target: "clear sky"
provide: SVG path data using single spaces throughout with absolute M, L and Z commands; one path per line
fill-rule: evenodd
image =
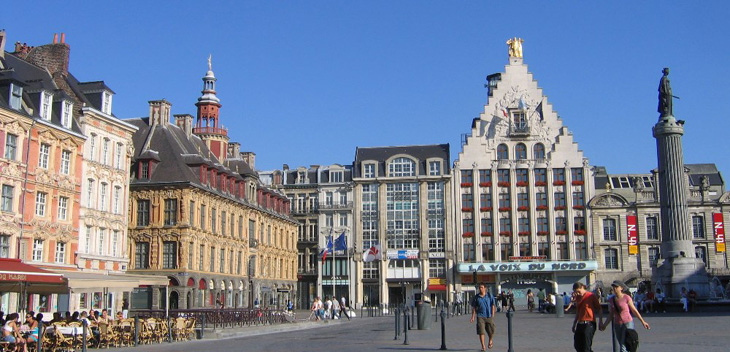
M 54 33 L 64 32 L 71 47 L 71 72 L 81 81 L 103 80 L 115 91 L 114 114 L 121 118 L 148 116 L 148 101 L 164 98 L 172 103 L 173 114 L 194 113 L 210 53 L 213 57 L 222 121 L 233 141 L 241 142 L 243 150 L 256 152 L 258 170 L 314 165 L 351 164 L 356 147 L 451 143 L 452 159 L 460 152 L 460 134 L 469 132 L 472 119 L 480 114 L 486 101 L 485 76 L 503 70 L 508 58 L 505 41 L 512 36 L 524 37 L 524 60 L 592 165 L 605 165 L 610 173 L 647 172 L 656 166 L 656 146 L 650 130 L 657 119 L 657 89 L 663 66 L 670 67 L 673 93 L 681 98 L 674 103 L 675 117 L 686 120 L 684 141 L 685 163 L 714 163 L 730 177 L 729 131 L 730 49 L 728 45 L 730 2 L 578 1 L 90 1 L 6 1 L 0 14 L 0 28 L 7 29 L 9 52 L 17 40 L 35 46 L 51 43 Z

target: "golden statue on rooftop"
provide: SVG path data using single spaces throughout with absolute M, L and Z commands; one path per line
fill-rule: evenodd
M 508 40 L 506 43 L 509 47 L 508 49 L 509 57 L 511 57 L 522 58 L 523 56 L 522 43 L 525 41 L 521 38 L 519 38 L 515 37 Z

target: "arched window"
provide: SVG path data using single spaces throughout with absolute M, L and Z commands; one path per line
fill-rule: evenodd
M 497 159 L 500 160 L 505 160 L 509 159 L 509 155 L 508 148 L 505 144 L 500 144 L 497 148 Z
M 388 177 L 394 177 L 415 176 L 415 162 L 409 158 L 401 157 L 393 160 L 389 163 L 388 168 Z
M 545 159 L 545 148 L 543 144 L 541 143 L 536 143 L 533 149 L 534 159 Z
M 515 147 L 515 159 L 518 160 L 523 160 L 527 159 L 526 148 L 525 144 L 521 143 L 518 143 Z

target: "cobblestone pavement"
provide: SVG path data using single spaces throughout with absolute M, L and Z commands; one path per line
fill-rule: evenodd
M 303 322 L 271 327 L 244 328 L 237 331 L 226 331 L 221 338 L 178 343 L 140 346 L 135 351 L 318 351 L 414 351 L 437 350 L 441 347 L 440 323 L 432 322 L 431 330 L 410 330 L 409 335 L 409 345 L 404 345 L 402 334 L 399 340 L 394 340 L 394 317 L 358 318 L 351 321 L 335 321 L 324 323 Z M 651 330 L 639 329 L 641 351 L 730 351 L 730 335 L 728 329 L 729 313 L 708 313 L 684 314 L 669 313 L 665 314 L 648 314 L 645 318 L 651 325 Z M 573 351 L 571 326 L 574 316 L 570 315 L 560 318 L 551 315 L 518 311 L 513 318 L 514 351 Z M 446 347 L 452 351 L 479 351 L 479 344 L 474 325 L 469 323 L 469 314 L 446 319 Z M 503 351 L 508 349 L 507 320 L 504 313 L 498 313 L 495 321 L 497 325 L 494 350 Z M 594 341 L 594 351 L 611 351 L 611 332 L 597 332 Z

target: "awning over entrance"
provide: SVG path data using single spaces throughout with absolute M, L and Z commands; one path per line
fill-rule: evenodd
M 32 265 L 24 263 L 19 259 L 0 258 L 0 291 L 7 292 L 14 292 L 34 294 L 68 293 L 67 281 L 63 277 L 63 275 L 42 269 Z
M 138 275 L 124 274 L 107 274 L 83 272 L 56 271 L 61 274 L 68 280 L 68 287 L 72 293 L 77 292 L 83 292 L 89 290 L 97 290 L 103 288 L 116 288 L 130 291 L 135 288 L 142 286 L 166 286 L 170 283 L 167 276 Z
M 444 284 L 436 284 L 434 285 L 429 285 L 428 287 L 428 291 L 432 292 L 437 291 L 446 291 L 446 285 Z

